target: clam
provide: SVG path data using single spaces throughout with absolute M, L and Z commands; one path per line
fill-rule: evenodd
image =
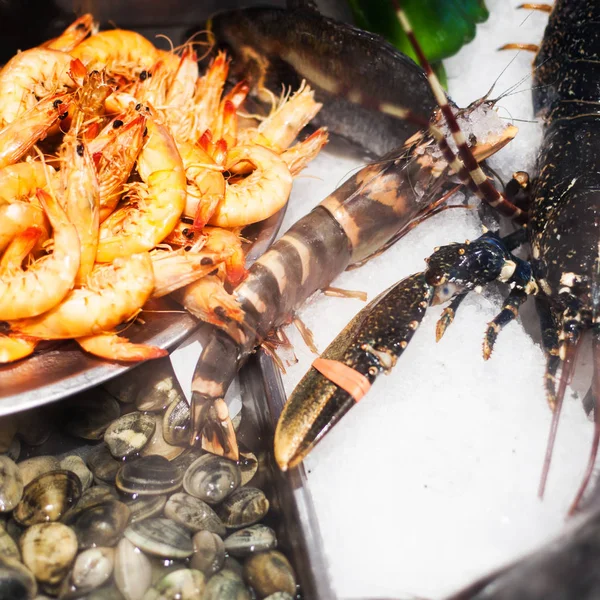
M 245 486 L 256 475 L 258 468 L 258 461 L 256 455 L 250 451 L 244 452 L 240 451 L 240 458 L 238 463 L 241 473 L 241 486 Z
M 34 479 L 40 475 L 55 470 L 60 469 L 60 462 L 53 456 L 38 456 L 23 461 L 18 464 L 24 487 Z
M 140 386 L 140 375 L 138 375 L 138 383 L 136 396 L 135 400 L 136 406 L 140 411 L 161 411 L 174 401 L 185 397 L 177 380 L 173 375 L 169 357 L 166 358 L 153 361 L 144 366 L 145 370 L 141 376 L 143 382 Z
M 75 561 L 69 578 L 64 580 L 60 593 L 61 600 L 67 600 L 73 598 L 79 598 L 85 594 L 102 586 L 112 575 L 114 564 L 114 548 L 95 547 L 84 551 L 78 555 Z
M 181 487 L 182 477 L 179 471 L 168 460 L 161 456 L 153 455 L 143 457 L 133 462 L 124 464 L 118 472 L 115 481 L 117 488 L 121 491 L 130 494 L 153 495 L 162 495 L 176 490 Z
M 176 458 L 171 461 L 172 463 L 178 470 L 183 476 L 191 464 L 195 462 L 199 458 L 207 453 L 205 451 L 199 448 L 187 448 L 180 456 Z
M 53 416 L 49 414 L 48 407 L 40 407 L 17 414 L 18 434 L 27 445 L 34 446 L 39 446 L 46 442 L 49 438 L 54 428 Z
M 167 499 L 167 495 L 161 495 L 157 496 L 141 496 L 125 502 L 130 510 L 130 523 L 145 519 L 160 514 L 165 506 Z
M 170 461 L 179 456 L 184 452 L 185 448 L 173 445 L 167 441 L 164 436 L 163 419 L 160 414 L 155 414 L 153 417 L 155 421 L 155 430 L 151 439 L 141 452 L 141 456 L 154 455 L 159 455 Z
M 205 575 L 210 576 L 220 570 L 223 565 L 225 558 L 225 547 L 223 541 L 219 535 L 206 531 L 199 531 L 192 538 L 194 553 L 191 558 L 190 562 L 190 566 L 205 573 Z
M 186 492 L 210 504 L 215 504 L 219 503 L 229 496 L 241 483 L 241 471 L 235 462 L 212 454 L 205 454 L 192 463 L 188 468 L 183 479 L 183 485 Z
M 91 488 L 90 488 L 83 493 L 78 503 L 63 515 L 61 521 L 66 524 L 69 524 L 75 520 L 81 513 L 90 508 L 99 505 L 103 503 L 117 498 L 117 493 L 114 489 L 104 486 L 96 486 Z
M 218 513 L 226 527 L 235 529 L 249 526 L 259 521 L 267 514 L 269 507 L 269 502 L 263 492 L 257 488 L 247 487 L 243 487 L 234 492 L 223 502 L 219 508 Z
M 20 553 L 17 545 L 15 541 L 8 532 L 4 529 L 0 529 L 0 556 L 20 560 Z
M 117 543 L 129 521 L 130 509 L 122 502 L 115 500 L 110 500 L 89 508 L 81 512 L 76 518 L 71 520 L 71 526 L 75 532 L 80 548 L 90 548 L 94 546 L 103 546 L 112 547 Z
M 115 552 L 113 548 L 101 547 L 95 547 L 84 551 L 78 556 L 73 567 L 71 578 L 73 583 L 80 589 L 94 589 L 101 586 L 109 579 L 113 572 Z
M 0 554 L 0 599 L 5 600 L 30 600 L 36 596 L 37 592 L 37 584 L 33 575 L 30 570 L 17 560 Z
M 262 598 L 278 592 L 286 592 L 292 595 L 296 594 L 296 581 L 294 572 L 289 562 L 281 552 L 274 550 L 257 553 L 250 556 L 246 561 L 244 565 L 244 577 L 246 581 L 257 593 Z
M 82 490 L 86 490 L 93 484 L 93 475 L 80 456 L 74 455 L 70 455 L 60 460 L 60 469 L 71 471 L 78 477 L 82 485 Z
M 185 398 L 181 398 L 171 403 L 167 408 L 163 416 L 163 432 L 164 438 L 169 444 L 176 445 L 187 445 L 190 438 L 190 432 L 191 420 L 189 404 Z
M 87 460 L 87 465 L 92 473 L 96 481 L 110 484 L 114 483 L 116 475 L 122 464 L 113 458 L 108 449 L 104 444 L 98 444 L 89 454 Z
M 51 522 L 35 524 L 28 528 L 21 538 L 20 543 L 23 562 L 31 571 L 39 582 L 46 583 L 53 585 L 60 583 L 68 571 L 77 553 L 77 539 L 74 532 L 67 526 L 60 523 Z
M 127 539 L 123 538 L 118 544 L 115 552 L 114 575 L 115 582 L 118 589 L 126 600 L 141 600 L 151 584 L 151 565 L 149 559 Z
M 169 558 L 186 558 L 192 555 L 193 551 L 192 541 L 188 532 L 184 527 L 167 518 L 151 518 L 142 521 L 138 521 L 128 526 L 124 533 L 125 537 L 143 551 L 153 555 Z
M 294 596 L 293 595 L 286 592 L 277 592 L 275 593 L 270 595 L 263 600 L 294 600 Z
M 224 569 L 217 573 L 210 578 L 206 586 L 203 600 L 251 600 L 251 596 L 242 579 L 237 573 L 228 569 Z
M 13 460 L 5 456 L 0 456 L 0 512 L 6 512 L 10 511 L 20 502 L 24 489 L 21 472 Z
M 277 541 L 275 531 L 268 526 L 257 524 L 237 531 L 227 537 L 224 541 L 225 548 L 229 554 L 242 557 L 253 553 L 272 549 L 277 546 Z
M 226 569 L 232 571 L 238 575 L 243 580 L 243 567 L 241 563 L 236 559 L 228 554 L 225 559 L 223 566 L 223 569 Z
M 124 415 L 115 420 L 109 425 L 104 434 L 104 440 L 109 449 L 111 454 L 116 458 L 122 458 L 139 453 L 148 442 L 154 433 L 155 426 L 155 422 L 152 416 L 136 411 Z
M 73 506 L 77 503 L 81 496 L 81 484 L 78 477 L 70 471 L 56 470 L 38 476 L 25 487 L 22 498 L 13 513 L 13 517 L 19 524 L 27 526 L 50 521 L 57 521 Z
M 68 407 L 65 411 L 66 418 L 64 424 L 64 430 L 73 436 L 89 440 L 101 440 L 105 431 L 112 422 L 119 418 L 120 412 L 119 404 L 114 398 L 101 388 L 95 388 L 78 395 L 68 401 Z
M 199 499 L 184 493 L 176 493 L 169 498 L 165 506 L 164 512 L 165 516 L 182 525 L 193 532 L 204 530 L 223 536 L 227 532 L 225 527 L 213 509 L 206 503 Z
M 146 592 L 143 600 L 197 600 L 203 597 L 206 583 L 205 575 L 201 571 L 186 568 L 176 570 L 164 576 L 159 582 Z

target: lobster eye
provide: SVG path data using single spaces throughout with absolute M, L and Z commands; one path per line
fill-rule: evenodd
M 454 296 L 457 291 L 457 287 L 455 284 L 448 282 L 436 287 L 434 293 L 432 304 L 433 305 L 441 304 L 448 301 Z

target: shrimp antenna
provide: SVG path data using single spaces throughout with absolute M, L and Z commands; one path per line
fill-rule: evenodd
M 463 167 L 456 169 L 460 163 L 457 159 L 452 162 L 451 167 L 461 180 L 479 198 L 509 217 L 518 222 L 527 222 L 527 214 L 511 202 L 497 190 L 479 166 L 473 154 L 450 106 L 445 93 L 440 83 L 415 36 L 410 23 L 398 0 L 392 0 L 402 27 L 408 38 L 427 76 L 431 88 L 449 128 L 457 148 Z M 445 155 L 449 149 L 447 142 L 441 142 L 436 135 L 436 140 L 440 144 L 440 148 Z

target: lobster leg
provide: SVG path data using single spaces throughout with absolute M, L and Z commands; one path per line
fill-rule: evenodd
M 494 345 L 498 335 L 502 328 L 517 318 L 519 307 L 527 300 L 528 294 L 523 290 L 518 288 L 514 288 L 505 300 L 501 311 L 489 324 L 484 338 L 483 349 L 483 356 L 485 360 L 489 359 L 493 350 Z

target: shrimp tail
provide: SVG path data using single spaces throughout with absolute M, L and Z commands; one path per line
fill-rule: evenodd
M 37 340 L 26 336 L 22 337 L 20 336 L 0 334 L 0 364 L 10 363 L 26 357 L 33 353 L 37 344 Z
M 191 445 L 195 444 L 201 439 L 203 449 L 235 460 L 239 460 L 239 451 L 233 427 L 227 406 L 223 398 L 226 390 L 237 374 L 238 366 L 238 345 L 230 336 L 223 332 L 216 330 L 209 343 L 205 346 L 193 376 L 192 387 L 192 428 Z
M 79 337 L 76 340 L 80 347 L 87 352 L 101 358 L 112 361 L 133 362 L 139 362 L 152 359 L 160 358 L 168 355 L 167 351 L 157 347 L 144 344 L 132 343 L 128 339 L 112 333 Z

